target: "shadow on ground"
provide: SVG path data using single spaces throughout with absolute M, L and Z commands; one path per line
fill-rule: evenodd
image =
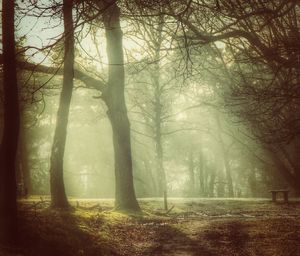
M 168 225 L 158 228 L 154 236 L 155 237 L 155 241 L 153 245 L 145 250 L 143 255 L 175 255 L 208 256 L 216 256 L 221 255 L 220 252 L 231 253 L 225 255 L 244 255 L 244 249 L 249 238 L 248 235 L 239 223 L 231 223 L 224 226 L 223 232 L 215 231 L 208 226 L 204 227 L 200 224 L 198 228 L 193 226 L 192 234 L 182 231 L 178 228 Z M 224 246 L 230 248 L 230 250 L 224 250 Z
M 105 210 L 89 210 L 75 209 L 68 211 L 57 211 L 44 207 L 37 209 L 27 208 L 31 205 L 24 205 L 20 221 L 20 239 L 21 243 L 19 248 L 15 248 L 5 255 L 0 247 L 0 256 L 42 256 L 95 256 L 157 256 L 161 255 L 188 256 L 300 256 L 300 209 L 299 204 L 273 204 L 266 202 L 205 202 L 203 203 L 190 203 L 174 209 L 172 215 L 165 216 L 152 213 L 134 216 Z M 149 209 L 156 209 L 153 205 L 149 203 Z
M 75 210 L 53 210 L 48 208 L 38 212 L 34 211 L 28 211 L 23 213 L 20 217 L 20 222 L 19 237 L 20 243 L 19 248 L 15 249 L 15 255 L 21 256 L 80 256 L 87 255 L 91 256 L 108 255 L 119 255 L 114 251 L 115 246 L 111 246 L 106 239 L 101 239 L 95 231 L 95 233 L 88 230 L 88 226 L 99 227 L 104 224 L 104 220 L 100 217 L 95 218 L 94 216 L 86 218 L 76 215 L 74 215 Z
M 199 255 L 204 256 L 217 256 L 218 254 L 216 250 L 208 247 L 200 241 L 195 240 L 191 239 L 188 235 L 178 229 L 171 226 L 165 226 L 165 227 L 158 229 L 155 235 L 156 238 L 154 243 L 151 247 L 146 249 L 142 255 L 188 255 L 195 256 Z

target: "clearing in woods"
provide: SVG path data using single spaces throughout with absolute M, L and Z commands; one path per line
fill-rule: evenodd
M 36 199 L 20 201 L 20 211 L 21 247 L 9 250 L 4 248 L 1 249 L 3 255 L 52 255 L 71 256 L 116 255 L 171 255 L 216 256 L 220 255 L 295 256 L 300 256 L 300 201 L 292 201 L 287 204 L 281 202 L 273 203 L 269 200 L 239 199 L 171 199 L 169 203 L 174 208 L 166 215 L 162 209 L 162 202 L 154 199 L 144 199 L 140 201 L 144 214 L 138 215 L 113 212 L 113 200 L 70 200 L 74 208 L 68 211 L 57 211 L 49 209 L 49 201 Z

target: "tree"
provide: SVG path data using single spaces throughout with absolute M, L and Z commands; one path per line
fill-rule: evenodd
M 2 243 L 12 243 L 16 241 L 17 231 L 17 214 L 16 191 L 16 170 L 15 165 L 19 133 L 20 117 L 19 113 L 18 92 L 16 69 L 14 27 L 14 12 L 15 5 L 14 1 L 4 0 L 2 2 L 2 26 L 3 62 L 3 87 L 4 101 L 3 105 L 4 113 L 4 124 L 0 152 L 0 239 Z
M 104 22 L 107 44 L 107 53 L 109 62 L 109 66 L 107 87 L 103 93 L 103 99 L 106 104 L 108 109 L 107 114 L 111 123 L 113 134 L 113 138 L 115 162 L 115 181 L 116 187 L 115 204 L 115 208 L 121 210 L 128 210 L 139 211 L 140 208 L 136 199 L 133 182 L 132 163 L 130 129 L 130 124 L 128 118 L 124 92 L 125 88 L 125 82 L 124 61 L 122 45 L 122 31 L 120 25 L 120 10 L 114 1 L 111 1 L 109 6 L 104 14 Z
M 228 190 L 228 196 L 230 197 L 234 197 L 233 184 L 231 170 L 231 168 L 228 154 L 222 134 L 222 128 L 219 115 L 216 112 L 216 117 L 215 115 L 217 126 L 217 131 L 219 142 L 224 164 L 226 177 Z
M 95 7 L 94 2 L 84 1 L 79 3 L 85 4 L 86 3 L 91 4 L 93 11 L 96 11 L 96 15 L 94 15 L 92 20 L 102 17 L 106 32 L 107 48 L 107 53 L 109 61 L 108 81 L 106 83 L 87 74 L 77 69 L 71 69 L 69 64 L 73 62 L 73 56 L 69 51 L 74 47 L 69 43 L 73 40 L 73 32 L 69 23 L 65 23 L 65 64 L 63 69 L 34 64 L 24 61 L 19 61 L 17 66 L 21 69 L 55 75 L 64 75 L 64 83 L 60 101 L 60 106 L 58 112 L 56 134 L 54 138 L 51 161 L 52 184 L 56 184 L 53 188 L 53 206 L 66 207 L 67 205 L 62 176 L 63 157 L 66 135 L 67 118 L 71 96 L 73 83 L 69 82 L 74 78 L 81 80 L 85 84 L 87 88 L 92 88 L 102 92 L 102 97 L 108 108 L 107 114 L 112 125 L 115 161 L 116 195 L 115 208 L 121 210 L 126 210 L 139 211 L 140 209 L 136 198 L 133 184 L 132 163 L 130 133 L 130 124 L 128 119 L 124 93 L 125 84 L 124 77 L 124 70 L 122 42 L 122 31 L 120 27 L 120 10 L 115 1 L 103 2 L 97 2 Z M 65 18 L 71 18 L 71 11 L 64 8 Z M 70 1 L 65 1 L 63 7 L 70 7 Z
M 156 193 L 160 196 L 164 198 L 164 207 L 166 211 L 168 209 L 167 202 L 167 184 L 166 171 L 164 166 L 163 127 L 165 123 L 164 117 L 167 111 L 166 109 L 167 101 L 163 102 L 164 99 L 167 93 L 170 89 L 169 87 L 170 81 L 164 83 L 162 79 L 162 74 L 161 61 L 163 57 L 161 53 L 162 48 L 167 36 L 164 32 L 165 22 L 163 15 L 158 17 L 143 17 L 138 22 L 134 21 L 132 25 L 136 28 L 138 37 L 143 39 L 143 41 L 147 42 L 147 60 L 151 64 L 145 64 L 149 66 L 145 71 L 146 73 L 144 78 L 142 77 L 143 73 L 139 72 L 139 76 L 135 82 L 139 88 L 141 87 L 138 81 L 144 82 L 148 88 L 142 91 L 144 97 L 139 97 L 135 95 L 135 99 L 134 103 L 138 110 L 134 112 L 143 116 L 145 120 L 145 126 L 151 127 L 151 135 L 149 135 L 153 140 L 155 151 L 155 165 L 157 185 L 157 189 Z M 135 93 L 139 92 L 137 89 Z
M 275 1 L 233 1 L 204 1 L 200 5 L 195 1 L 166 1 L 169 8 L 168 13 L 182 24 L 182 34 L 177 36 L 186 39 L 190 45 L 205 45 L 220 41 L 226 43 L 226 51 L 224 73 L 231 82 L 223 84 L 226 88 L 219 86 L 219 90 L 223 90 L 223 98 L 228 110 L 245 123 L 251 130 L 252 136 L 264 147 L 274 164 L 299 195 L 300 171 L 298 163 L 300 145 L 299 140 L 300 129 L 299 104 L 299 35 L 299 6 L 294 0 L 281 2 Z M 206 22 L 210 17 L 210 23 Z
M 132 28 L 127 35 L 131 39 L 137 43 L 141 49 L 140 53 L 142 57 L 135 58 L 135 52 L 130 56 L 130 62 L 135 64 L 129 65 L 128 71 L 131 72 L 130 81 L 131 86 L 128 92 L 131 104 L 131 116 L 135 122 L 133 131 L 135 136 L 142 136 L 145 138 L 150 138 L 153 149 L 154 155 L 155 186 L 156 190 L 152 194 L 164 197 L 164 207 L 166 211 L 168 207 L 167 201 L 168 183 L 167 175 L 168 171 L 165 165 L 165 159 L 168 151 L 166 148 L 167 135 L 172 134 L 169 131 L 171 119 L 172 103 L 179 90 L 178 82 L 181 81 L 181 71 L 178 71 L 175 62 L 176 57 L 174 57 L 173 51 L 168 48 L 174 47 L 172 43 L 172 38 L 168 32 L 175 27 L 168 24 L 168 18 L 164 15 L 156 15 L 156 13 L 146 8 L 139 8 L 140 4 L 126 1 L 125 14 L 128 22 Z
M 63 163 L 66 140 L 69 111 L 73 89 L 74 67 L 74 33 L 72 13 L 73 1 L 71 0 L 63 0 L 64 34 L 64 57 L 63 80 L 63 84 L 59 102 L 59 106 L 57 116 L 55 132 L 52 146 L 50 164 L 50 184 L 52 207 L 67 208 L 69 205 L 66 194 L 63 178 Z

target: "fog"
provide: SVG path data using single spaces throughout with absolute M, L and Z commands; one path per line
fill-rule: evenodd
M 300 203 L 300 34 L 299 1 L 255 0 L 244 1 L 228 0 L 96 0 L 1 0 L 0 77 L 0 255 L 90 256 L 97 255 L 270 255 L 300 255 Z
M 125 63 L 126 77 L 126 96 L 128 113 L 131 125 L 131 137 L 134 181 L 137 197 L 162 197 L 158 188 L 162 170 L 166 176 L 168 197 L 268 197 L 270 189 L 274 187 L 286 187 L 287 183 L 282 180 L 267 155 L 263 153 L 262 145 L 253 136 L 250 128 L 241 118 L 236 116 L 226 102 L 228 85 L 222 69 L 215 69 L 214 65 L 220 65 L 220 59 L 211 54 L 211 47 L 201 47 L 201 55 L 190 56 L 191 62 L 199 68 L 195 74 L 183 69 L 182 65 L 192 65 L 188 63 L 182 63 L 181 59 L 177 60 L 179 53 L 175 50 L 168 50 L 167 55 L 162 57 L 158 65 L 151 60 L 151 54 L 141 61 Z M 113 198 L 115 192 L 113 147 L 111 126 L 106 115 L 107 109 L 100 99 L 97 91 L 85 88 L 80 81 L 76 81 L 71 103 L 64 160 L 64 179 L 68 196 L 78 198 Z M 37 75 L 35 79 L 41 83 L 45 80 L 45 84 L 41 90 L 30 94 L 32 101 L 25 103 L 22 122 L 24 140 L 28 143 L 24 144 L 25 156 L 20 164 L 20 169 L 27 165 L 30 171 L 31 193 L 39 195 L 49 195 L 49 162 L 58 105 L 61 76 L 49 81 L 46 77 Z M 92 63 L 92 72 L 97 72 L 100 63 Z M 86 54 L 78 47 L 78 57 Z M 79 59 L 89 63 L 88 55 Z M 135 50 L 126 52 L 130 55 L 135 55 Z M 217 51 L 225 52 L 224 46 Z M 25 183 L 21 176 L 19 184 Z M 103 64 L 103 73 L 108 68 Z M 25 71 L 24 78 L 30 76 Z M 156 78 L 159 71 L 159 84 Z
M 293 188 L 298 187 L 287 176 L 296 176 L 294 148 L 298 145 L 297 116 L 286 114 L 294 109 L 296 114 L 298 107 L 296 100 L 286 103 L 289 99 L 281 85 L 290 82 L 294 85 L 298 78 L 287 75 L 295 71 L 282 68 L 278 76 L 275 66 L 280 66 L 276 58 L 270 59 L 253 49 L 248 37 L 226 37 L 205 42 L 195 27 L 205 16 L 195 6 L 190 10 L 191 22 L 180 25 L 172 15 L 155 15 L 155 8 L 147 10 L 154 15 L 146 16 L 143 9 L 138 9 L 140 16 L 133 15 L 135 6 L 119 4 L 123 12 L 120 23 L 122 38 L 124 77 L 126 106 L 130 125 L 130 146 L 127 151 L 132 153 L 132 168 L 135 192 L 138 198 L 149 197 L 211 197 L 268 197 L 271 188 Z M 73 79 L 74 86 L 67 124 L 67 133 L 63 159 L 63 173 L 67 196 L 77 198 L 115 198 L 115 163 L 113 135 L 105 91 L 112 79 L 112 61 L 114 49 L 109 49 L 107 31 L 101 22 L 89 22 L 84 15 L 77 17 L 73 9 L 73 18 L 77 18 L 74 33 L 75 60 L 74 67 L 95 80 L 87 86 L 85 78 Z M 52 16 L 47 1 L 41 1 L 38 9 L 31 9 L 25 12 L 28 3 L 19 3 L 17 11 L 18 22 L 16 32 L 16 40 L 19 53 L 18 58 L 33 64 L 57 68 L 56 72 L 37 71 L 20 66 L 18 74 L 21 110 L 21 128 L 17 164 L 17 181 L 20 195 L 26 190 L 30 195 L 50 195 L 50 165 L 51 151 L 59 106 L 60 93 L 62 89 L 63 77 L 59 70 L 64 64 L 64 46 L 61 39 L 64 28 L 59 12 Z M 215 15 L 211 22 L 205 23 L 201 29 L 208 30 L 220 26 Z M 291 48 L 287 48 L 278 53 L 284 59 Z M 116 135 L 119 140 L 115 146 L 123 142 L 122 135 Z M 100 91 L 96 80 L 104 86 Z M 255 28 L 256 20 L 249 18 Z M 114 101 L 123 101 L 119 95 Z M 264 40 L 264 34 L 256 34 Z M 276 39 L 284 48 L 284 42 Z

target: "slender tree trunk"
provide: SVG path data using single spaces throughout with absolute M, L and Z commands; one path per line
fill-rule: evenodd
M 227 184 L 228 192 L 228 196 L 230 197 L 234 197 L 234 193 L 233 184 L 231 173 L 231 167 L 229 161 L 228 153 L 226 152 L 225 148 L 226 147 L 222 148 L 224 160 L 225 169 Z
M 195 181 L 194 164 L 194 158 L 192 150 L 191 151 L 189 155 L 189 164 L 188 168 L 189 178 L 189 196 L 192 197 L 195 195 Z
M 166 211 L 168 209 L 167 196 L 167 186 L 166 175 L 164 167 L 164 155 L 162 141 L 161 119 L 162 114 L 162 110 L 160 89 L 159 76 L 159 65 L 156 69 L 156 74 L 154 75 L 155 97 L 155 136 L 156 158 L 156 164 L 158 180 L 159 188 L 159 194 L 163 196 L 164 202 L 164 207 Z
M 204 180 L 203 185 L 203 196 L 206 197 L 208 196 L 208 192 L 209 176 L 209 170 L 203 166 L 203 182 Z
M 161 139 L 160 137 L 156 142 L 157 142 L 156 146 L 157 160 L 157 170 L 159 185 L 160 195 L 164 196 L 163 197 L 164 203 L 164 209 L 167 210 L 168 210 L 168 204 L 167 200 L 168 196 L 167 191 L 167 186 L 166 175 L 163 162 L 163 151 Z
M 50 189 L 51 193 L 52 207 L 63 208 L 68 208 L 69 205 L 65 191 L 63 176 L 63 163 L 66 140 L 69 111 L 73 89 L 74 67 L 74 33 L 72 13 L 73 0 L 64 0 L 63 3 L 64 31 L 65 36 L 64 40 L 64 60 L 63 81 L 63 85 L 58 108 L 56 124 L 51 154 L 50 165 Z
M 216 174 L 215 170 L 212 170 L 210 174 L 209 187 L 208 192 L 208 196 L 210 197 L 214 197 L 215 195 L 214 190 L 215 192 L 215 184 Z
M 202 145 L 200 145 L 199 159 L 198 168 L 199 185 L 199 195 L 203 197 L 205 193 L 205 184 L 206 182 L 204 172 L 204 157 L 202 147 Z
M 229 197 L 234 197 L 233 183 L 231 173 L 231 167 L 229 161 L 228 153 L 226 149 L 221 130 L 221 125 L 220 120 L 218 114 L 216 114 L 216 118 L 218 129 L 218 135 L 220 143 L 222 155 L 223 155 L 223 159 L 225 170 L 226 178 L 227 182 L 228 194 Z
M 117 5 L 113 2 L 107 10 L 104 16 L 104 21 L 107 44 L 107 52 L 109 63 L 109 67 L 108 88 L 103 94 L 103 98 L 108 108 L 107 114 L 111 123 L 113 134 L 114 155 L 115 165 L 115 185 L 116 189 L 115 194 L 115 208 L 118 210 L 141 211 L 136 198 L 133 181 L 132 158 L 130 132 L 130 123 L 128 118 L 124 92 L 125 86 L 125 80 L 123 54 L 122 41 L 122 32 L 119 19 L 120 11 Z
M 251 194 L 252 197 L 256 197 L 257 195 L 257 184 L 255 168 L 250 165 L 249 169 L 250 169 L 249 173 L 248 182 L 250 188 Z
M 154 41 L 152 43 L 155 48 L 155 53 L 154 59 L 156 63 L 153 64 L 154 66 L 153 72 L 151 76 L 154 89 L 154 106 L 155 116 L 154 120 L 155 126 L 155 133 L 154 140 L 155 138 L 156 159 L 156 163 L 157 175 L 159 187 L 159 195 L 163 196 L 164 204 L 164 209 L 168 211 L 168 199 L 167 201 L 168 194 L 167 181 L 166 174 L 164 166 L 164 157 L 162 127 L 162 108 L 163 106 L 161 101 L 162 95 L 161 81 L 160 72 L 160 61 L 161 57 L 160 54 L 162 42 L 162 36 L 164 20 L 164 16 L 160 16 L 159 19 L 160 22 L 157 28 L 157 39 Z
M 167 189 L 166 176 L 164 168 L 163 159 L 163 150 L 161 138 L 161 126 L 160 122 L 156 122 L 156 133 L 155 137 L 156 155 L 156 167 L 157 171 L 158 187 L 159 195 L 163 197 L 164 201 L 164 207 L 166 211 L 168 209 L 167 196 Z M 156 111 L 156 116 L 159 116 L 160 119 L 160 114 L 157 114 L 158 112 Z
M 26 133 L 24 125 L 21 127 L 19 143 L 20 159 L 19 159 L 22 175 L 22 181 L 24 188 L 24 195 L 27 196 L 31 194 L 32 192 L 31 177 L 31 173 L 29 165 L 28 152 L 27 146 Z
M 16 198 L 17 194 L 16 185 L 16 166 L 15 168 L 18 141 L 20 120 L 18 97 L 18 91 L 16 71 L 15 49 L 14 28 L 14 9 L 15 5 L 13 0 L 2 0 L 2 28 L 3 62 L 3 70 L 4 114 L 4 121 L 3 134 L 0 151 L 0 242 L 5 244 L 16 242 L 17 234 L 17 207 Z
M 151 182 L 151 195 L 153 196 L 157 196 L 158 192 L 156 181 L 153 175 L 153 173 L 148 161 L 149 160 L 143 160 L 143 161 L 145 168 L 146 172 L 147 172 Z

